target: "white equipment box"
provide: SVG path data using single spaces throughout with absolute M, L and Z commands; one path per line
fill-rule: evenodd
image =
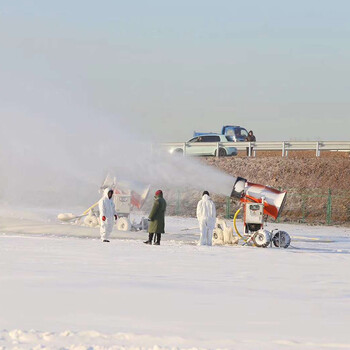
M 248 224 L 263 224 L 263 220 L 264 204 L 256 203 L 246 203 L 245 218 L 245 222 Z
M 115 205 L 116 211 L 118 214 L 130 214 L 131 208 L 131 197 L 130 195 L 126 195 L 118 194 L 114 196 L 115 200 Z

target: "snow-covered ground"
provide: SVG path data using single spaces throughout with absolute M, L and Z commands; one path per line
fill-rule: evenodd
M 277 227 L 289 232 L 293 238 L 292 247 L 285 249 L 224 246 L 200 247 L 195 244 L 199 236 L 198 229 L 181 230 L 196 227 L 196 219 L 167 217 L 166 223 L 167 233 L 163 237 L 162 246 L 148 246 L 143 244 L 146 233 L 115 232 L 110 244 L 101 243 L 98 237 L 98 229 L 58 223 L 54 216 L 60 211 L 36 210 L 15 212 L 2 209 L 0 213 L 0 349 L 200 349 L 350 349 L 350 229 L 339 227 L 325 227 L 279 224 L 268 224 L 270 229 Z

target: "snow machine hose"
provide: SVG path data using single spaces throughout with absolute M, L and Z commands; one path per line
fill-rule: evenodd
M 235 230 L 236 234 L 242 239 L 243 239 L 242 235 L 239 233 L 236 223 L 239 212 L 240 214 L 241 208 L 239 208 L 236 212 L 233 219 L 233 223 Z

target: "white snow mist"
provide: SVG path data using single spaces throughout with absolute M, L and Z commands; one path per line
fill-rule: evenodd
M 87 205 L 99 198 L 98 189 L 108 171 L 120 179 L 131 179 L 150 184 L 154 187 L 207 190 L 218 194 L 229 195 L 234 181 L 232 177 L 216 169 L 204 165 L 197 160 L 151 152 L 151 141 L 133 125 L 122 125 L 118 116 L 101 116 L 95 111 L 91 112 L 70 102 L 66 103 L 54 95 L 47 93 L 45 101 L 41 105 L 29 103 L 30 99 L 18 99 L 18 103 L 1 107 L 0 112 L 2 127 L 0 133 L 0 200 L 4 203 L 18 203 L 24 205 L 60 207 L 65 206 Z M 34 91 L 29 97 L 37 97 Z

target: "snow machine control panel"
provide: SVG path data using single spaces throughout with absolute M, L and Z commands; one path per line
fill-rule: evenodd
M 264 204 L 260 203 L 246 203 L 245 220 L 246 224 L 262 224 L 263 222 Z

